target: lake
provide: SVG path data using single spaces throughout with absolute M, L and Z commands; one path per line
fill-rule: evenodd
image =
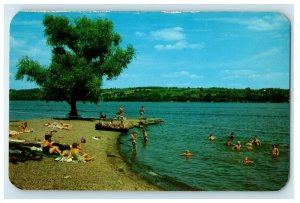
M 145 106 L 145 118 L 160 118 L 164 120 L 162 124 L 146 126 L 144 130 L 148 131 L 149 140 L 146 144 L 142 138 L 141 128 L 131 129 L 129 133 L 121 136 L 119 148 L 121 154 L 134 171 L 153 183 L 169 191 L 199 190 L 210 191 L 276 191 L 284 187 L 289 177 L 290 153 L 290 112 L 289 103 L 197 103 L 188 102 L 184 103 L 170 102 L 102 102 L 97 104 L 85 103 L 77 103 L 78 113 L 83 117 L 98 117 L 100 111 L 113 118 L 120 105 L 124 105 L 125 117 L 135 118 L 139 116 L 139 107 Z M 65 117 L 69 111 L 69 105 L 64 102 L 18 101 L 10 101 L 10 108 L 9 120 L 23 120 L 35 118 L 42 118 Z M 229 147 L 224 145 L 226 138 L 233 131 L 235 135 L 234 142 L 240 141 L 242 145 L 242 151 L 238 152 L 234 151 Z M 246 151 L 246 143 L 257 135 L 263 144 L 250 151 Z M 138 132 L 137 152 L 132 152 L 130 134 L 134 131 Z M 280 154 L 278 158 L 271 157 L 272 144 L 279 145 Z M 244 165 L 242 161 L 246 155 L 255 162 L 250 165 Z M 187 149 L 194 155 L 187 158 L 180 155 Z M 209 141 L 207 136 L 211 133 L 215 134 L 217 138 L 215 141 Z

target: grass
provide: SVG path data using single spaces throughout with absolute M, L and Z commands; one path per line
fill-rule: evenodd
M 151 184 L 136 174 L 132 172 L 122 159 L 117 148 L 117 140 L 119 136 L 119 132 L 99 131 L 94 129 L 96 121 L 68 120 L 42 119 L 35 119 L 31 120 L 27 120 L 29 128 L 33 128 L 35 132 L 18 134 L 18 138 L 26 140 L 26 143 L 35 143 L 38 139 L 43 140 L 45 133 L 51 131 L 44 124 L 50 122 L 63 122 L 73 125 L 72 130 L 65 130 L 57 129 L 58 132 L 52 137 L 52 141 L 70 145 L 75 142 L 80 141 L 81 136 L 86 139 L 86 143 L 80 144 L 83 151 L 94 157 L 94 161 L 83 163 L 72 163 L 55 161 L 53 158 L 44 158 L 40 161 L 34 161 L 18 162 L 17 164 L 9 163 L 9 178 L 12 184 L 20 189 L 27 190 L 90 190 L 113 191 L 159 191 L 161 189 Z M 18 126 L 25 121 L 10 122 L 9 127 L 10 130 L 18 130 Z M 92 139 L 93 136 L 101 136 L 99 140 Z M 135 121 L 129 119 L 128 123 Z M 117 156 L 107 156 L 108 154 Z

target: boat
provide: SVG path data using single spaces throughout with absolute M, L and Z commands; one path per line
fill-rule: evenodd
M 126 128 L 113 128 L 99 124 L 98 122 L 96 125 L 95 123 L 95 130 L 100 130 L 111 131 L 115 131 L 123 133 L 126 133 L 130 130 Z

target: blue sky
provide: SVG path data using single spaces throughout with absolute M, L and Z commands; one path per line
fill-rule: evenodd
M 53 15 L 64 15 L 72 19 L 83 16 L 91 18 L 103 17 L 112 20 L 116 31 L 121 34 L 123 41 L 121 45 L 132 44 L 136 50 L 136 57 L 116 80 L 104 81 L 102 88 L 114 88 L 150 86 L 185 87 L 211 87 L 244 88 L 249 87 L 253 89 L 266 88 L 289 88 L 290 76 L 290 24 L 287 18 L 279 13 L 265 12 L 195 12 L 175 13 L 153 12 L 79 12 L 75 13 L 67 12 L 63 13 L 53 12 Z M 51 60 L 50 55 L 51 47 L 47 46 L 43 31 L 42 19 L 46 13 L 42 12 L 18 12 L 12 21 L 10 28 L 10 89 L 21 89 L 38 87 L 34 84 L 24 80 L 15 81 L 16 66 L 18 59 L 23 56 L 27 55 L 47 66 Z

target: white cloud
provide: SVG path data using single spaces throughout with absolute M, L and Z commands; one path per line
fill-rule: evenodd
M 138 31 L 134 33 L 136 36 L 141 37 L 145 35 L 143 32 L 140 32 Z
M 283 26 L 283 23 L 286 23 L 282 17 L 278 16 L 273 17 L 269 16 L 266 16 L 262 18 L 255 18 L 247 20 L 240 21 L 240 24 L 245 25 L 249 30 L 260 31 L 265 31 L 277 29 Z
M 282 79 L 288 78 L 289 76 L 289 74 L 288 73 L 280 72 L 267 72 L 258 73 L 251 70 L 225 70 L 221 72 L 222 78 L 226 80 L 245 79 L 249 79 L 255 81 L 276 81 Z
M 199 79 L 203 78 L 203 76 L 189 73 L 188 71 L 178 71 L 180 72 L 175 72 L 171 74 L 163 74 L 162 77 L 171 78 L 183 78 L 181 77 L 186 78 L 195 79 Z
M 237 17 L 229 18 L 231 17 L 225 18 L 227 17 L 220 18 L 216 18 L 206 19 L 206 20 L 219 22 L 230 23 L 239 24 L 245 26 L 248 30 L 257 31 L 269 31 L 279 29 L 281 28 L 288 22 L 286 18 L 282 15 L 267 15 L 260 18 L 257 17 L 253 18 L 243 19 L 245 18 L 235 18 Z
M 24 40 L 19 39 L 12 36 L 10 36 L 10 47 L 13 48 L 21 48 L 26 46 L 26 41 Z
M 183 28 L 179 27 L 176 27 L 172 28 L 168 28 L 156 31 L 151 32 L 151 34 L 154 38 L 158 40 L 173 41 L 184 40 L 186 37 L 184 33 L 183 32 Z
M 176 50 L 189 49 L 202 48 L 204 47 L 203 44 L 189 43 L 186 41 L 178 41 L 178 42 L 171 44 L 159 44 L 155 45 L 155 49 L 160 50 Z

